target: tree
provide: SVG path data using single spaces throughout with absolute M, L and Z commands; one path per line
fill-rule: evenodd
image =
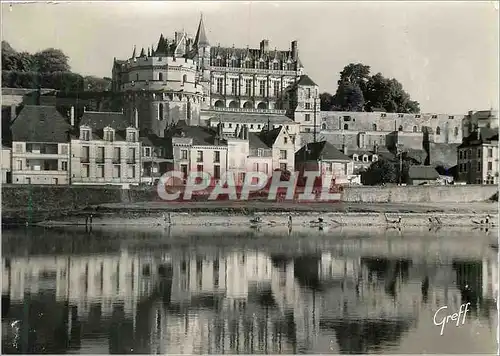
M 378 185 L 390 183 L 396 183 L 398 180 L 398 172 L 393 162 L 384 159 L 380 159 L 377 161 L 372 163 L 366 171 L 362 173 L 362 178 L 363 184 L 368 185 Z
M 101 78 L 93 76 L 87 76 L 85 77 L 84 78 L 84 90 L 87 91 L 98 92 L 109 91 L 111 88 L 111 79 L 109 78 Z
M 395 79 L 391 79 L 385 78 L 380 72 L 370 77 L 370 67 L 359 63 L 349 63 L 340 73 L 340 77 L 336 93 L 332 101 L 336 110 L 355 111 L 370 111 L 382 109 L 388 112 L 418 113 L 420 109 L 418 102 L 411 100 L 410 95 L 404 91 L 402 84 Z M 327 100 L 326 96 L 324 100 L 326 106 Z
M 70 72 L 70 66 L 68 62 L 68 57 L 61 50 L 53 48 L 49 48 L 42 51 L 38 52 L 34 55 L 38 71 L 43 73 L 60 72 Z
M 328 111 L 332 110 L 333 104 L 333 99 L 334 97 L 329 93 L 325 92 L 320 94 L 320 110 L 323 111 Z
M 370 66 L 367 66 L 360 63 L 355 64 L 351 63 L 345 67 L 340 73 L 340 79 L 338 83 L 339 85 L 344 82 L 348 82 L 352 84 L 357 84 L 364 93 L 366 88 L 365 85 L 368 81 L 370 77 Z
M 370 78 L 366 85 L 366 89 L 364 93 L 364 97 L 366 101 L 365 109 L 371 111 L 375 108 L 382 108 L 389 112 L 412 113 L 419 113 L 419 103 L 411 100 L 409 94 L 404 91 L 402 84 L 395 79 L 390 79 L 383 77 L 381 73 L 380 72 Z
M 334 107 L 336 110 L 347 111 L 363 111 L 364 105 L 364 96 L 362 91 L 360 87 L 357 83 L 352 83 L 346 80 L 339 84 L 336 94 L 333 101 L 334 103 Z

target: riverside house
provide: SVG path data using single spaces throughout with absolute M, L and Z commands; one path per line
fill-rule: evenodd
M 43 106 L 25 105 L 11 125 L 12 137 L 12 183 L 17 184 L 69 184 L 68 170 L 70 157 L 69 152 L 69 137 L 71 127 L 64 117 L 53 106 Z
M 141 168 L 140 161 L 141 147 L 138 129 L 128 123 L 122 112 L 92 112 L 86 111 L 81 118 L 78 134 L 71 139 L 71 184 L 91 184 L 138 185 L 140 181 Z
M 457 148 L 458 162 L 458 181 L 465 182 L 469 184 L 498 184 L 499 170 L 498 128 L 479 127 L 467 137 L 463 139 L 462 144 Z
M 353 175 L 354 165 L 352 159 L 327 141 L 319 141 L 321 142 L 310 143 L 304 146 L 295 154 L 296 170 L 302 173 L 306 171 L 315 171 L 322 177 L 326 177 L 331 176 L 332 181 L 331 184 L 344 184 L 359 183 L 360 175 Z

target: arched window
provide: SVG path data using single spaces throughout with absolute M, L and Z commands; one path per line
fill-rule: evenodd
M 183 84 L 187 82 L 187 74 L 185 74 L 184 73 L 183 78 L 182 80 Z
M 402 133 L 403 129 L 402 125 L 401 124 L 398 129 L 398 131 L 401 131 Z
M 372 125 L 372 130 L 375 131 L 377 131 L 377 125 L 375 124 Z
M 158 120 L 162 121 L 164 117 L 164 112 L 163 103 L 159 103 L 158 110 Z
M 322 130 L 326 130 L 327 128 L 327 127 L 326 123 L 323 123 L 322 126 Z
M 415 134 L 418 130 L 417 126 L 413 126 L 413 131 Z
M 349 129 L 348 124 L 344 124 L 344 130 L 348 130 Z
M 436 135 L 440 135 L 441 131 L 440 127 L 438 126 L 436 129 Z
M 457 127 L 455 127 L 454 130 L 454 135 L 457 136 L 458 136 L 459 132 L 459 128 Z
M 163 81 L 163 73 L 159 73 L 158 75 L 158 79 L 159 81 Z

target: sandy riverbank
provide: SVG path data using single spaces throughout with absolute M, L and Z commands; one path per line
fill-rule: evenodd
M 254 225 L 263 226 L 289 226 L 289 216 L 292 216 L 292 226 L 314 226 L 318 227 L 337 226 L 460 226 L 491 227 L 498 224 L 498 203 L 484 202 L 479 203 L 455 204 L 422 203 L 418 204 L 373 203 L 369 204 L 349 203 L 311 203 L 303 204 L 288 202 L 236 202 L 184 202 L 180 203 L 152 202 L 103 204 L 75 212 L 47 212 L 43 218 L 33 221 L 45 226 L 77 225 L 84 224 L 87 216 L 93 214 L 93 225 L 164 225 L 169 224 L 180 225 L 220 226 L 241 225 L 248 226 L 253 215 L 261 215 L 262 222 Z M 322 224 L 310 223 L 319 218 L 324 219 Z M 489 214 L 491 224 L 484 224 Z M 2 217 L 8 216 L 8 212 L 2 211 Z M 20 217 L 19 221 L 23 224 L 26 218 Z

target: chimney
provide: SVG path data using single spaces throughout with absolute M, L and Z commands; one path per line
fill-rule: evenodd
M 248 127 L 249 126 L 245 125 L 243 127 L 243 138 L 244 140 L 248 140 Z
M 347 155 L 348 154 L 347 145 L 343 144 L 342 147 L 342 151 L 344 155 Z
M 70 110 L 70 123 L 73 128 L 75 125 L 75 108 L 73 105 Z
M 16 117 L 16 105 L 14 104 L 12 105 L 11 106 L 11 121 L 13 121 Z
M 377 154 L 378 154 L 378 145 L 376 142 L 374 145 L 374 153 Z
M 265 39 L 263 39 L 260 43 L 260 51 L 263 53 L 267 53 L 269 50 L 269 40 Z
M 471 116 L 473 115 L 473 111 L 468 111 L 468 115 Z
M 291 46 L 292 58 L 293 60 L 297 60 L 298 58 L 298 42 L 295 40 L 291 42 Z
M 138 128 L 139 126 L 139 121 L 138 110 L 136 107 L 134 110 L 134 122 L 135 128 Z
M 478 140 L 482 139 L 481 138 L 480 131 L 478 127 L 476 131 L 477 139 Z

